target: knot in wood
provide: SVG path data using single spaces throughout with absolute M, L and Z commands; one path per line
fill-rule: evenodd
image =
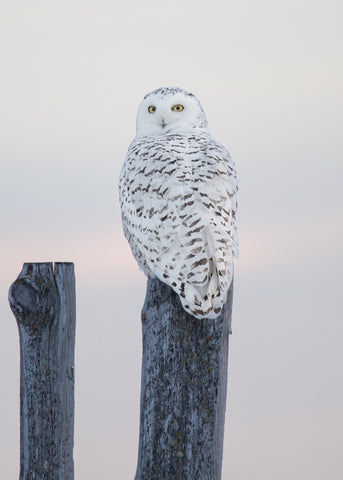
M 47 324 L 51 322 L 58 312 L 59 308 L 59 297 L 52 270 L 52 264 L 24 264 L 23 270 L 15 281 L 11 286 L 9 292 L 9 303 L 18 323 L 28 328 L 30 332 L 35 333 L 46 327 Z

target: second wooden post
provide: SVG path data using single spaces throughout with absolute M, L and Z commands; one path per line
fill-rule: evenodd
M 12 285 L 9 292 L 10 305 L 18 323 L 20 339 L 20 355 L 21 359 L 20 382 L 20 480 L 74 480 L 73 451 L 74 415 L 74 354 L 75 332 L 75 291 L 74 266 L 70 263 L 32 263 L 26 263 L 17 279 Z

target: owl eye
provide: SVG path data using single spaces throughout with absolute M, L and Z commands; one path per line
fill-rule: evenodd
M 180 112 L 184 110 L 184 106 L 180 104 L 176 104 L 178 105 L 174 105 L 172 108 L 172 110 L 176 112 Z
M 154 113 L 156 111 L 156 107 L 152 105 L 148 107 L 148 112 L 150 113 Z

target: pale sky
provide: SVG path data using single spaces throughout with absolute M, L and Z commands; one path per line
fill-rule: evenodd
M 342 145 L 343 115 L 342 2 L 307 0 L 213 1 L 177 0 L 168 4 L 156 0 L 116 2 L 101 0 L 36 1 L 0 0 L 0 183 L 1 193 L 0 358 L 1 391 L 0 410 L 0 480 L 16 478 L 19 474 L 19 346 L 15 320 L 7 304 L 7 291 L 26 261 L 74 261 L 77 284 L 75 478 L 133 480 L 137 458 L 141 353 L 140 311 L 145 295 L 145 276 L 138 270 L 121 231 L 117 189 L 118 176 L 128 145 L 134 136 L 136 110 L 145 93 L 161 86 L 179 86 L 195 93 L 205 109 L 212 135 L 229 149 L 238 169 L 240 185 L 239 206 L 239 234 L 241 255 L 235 266 L 233 334 L 230 338 L 229 380 L 223 473 L 223 480 L 318 480 L 343 478 L 343 400 L 342 363 L 343 317 L 341 303 L 343 282 Z

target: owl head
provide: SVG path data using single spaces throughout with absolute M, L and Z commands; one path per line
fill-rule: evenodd
M 149 93 L 145 96 L 138 110 L 136 125 L 136 137 L 143 136 L 151 136 L 164 135 L 170 133 L 181 133 L 207 130 L 207 120 L 203 109 L 197 98 L 192 94 L 180 88 L 174 87 L 168 87 L 166 88 L 160 88 Z

